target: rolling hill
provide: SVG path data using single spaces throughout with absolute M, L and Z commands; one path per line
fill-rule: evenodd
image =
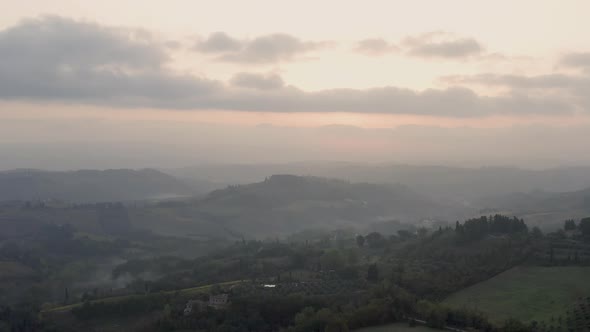
M 587 189 L 568 192 L 558 192 L 534 191 L 523 193 L 514 193 L 510 194 L 484 198 L 479 200 L 478 205 L 487 207 L 491 210 L 518 216 L 526 219 L 529 224 L 540 226 L 547 230 L 554 230 L 563 226 L 563 221 L 567 219 L 578 219 L 586 217 L 590 215 L 590 188 Z
M 146 229 L 162 235 L 188 237 L 208 240 L 229 238 L 278 236 L 309 229 L 335 229 L 339 228 L 378 229 L 380 225 L 388 222 L 415 223 L 427 220 L 454 220 L 466 214 L 466 209 L 444 204 L 417 193 L 402 185 L 387 185 L 350 182 L 325 178 L 288 175 L 273 175 L 263 181 L 245 185 L 236 185 L 214 191 L 204 196 L 139 204 L 72 204 L 41 206 L 20 203 L 0 205 L 0 233 L 8 237 L 24 236 L 35 226 L 46 224 L 70 224 L 80 231 L 96 234 L 118 234 L 130 229 Z M 115 177 L 104 179 L 105 175 L 98 179 L 86 176 L 83 181 L 73 181 L 71 173 L 56 181 L 53 173 L 27 176 L 21 173 L 19 181 L 30 183 L 9 197 L 30 198 L 33 192 L 44 192 L 47 196 L 76 202 L 106 199 L 144 199 L 155 196 L 159 192 L 191 193 L 188 189 L 158 172 L 145 170 L 140 178 L 134 171 L 123 171 Z M 130 179 L 121 179 L 120 183 L 112 182 L 120 176 L 130 175 Z M 77 197 L 71 196 L 80 191 Z
M 154 199 L 192 195 L 198 192 L 195 188 L 171 176 L 152 169 L 133 170 L 125 169 L 111 170 L 86 170 L 54 172 L 35 170 L 16 170 L 0 172 L 0 201 L 55 200 L 84 203 L 93 202 L 109 202 Z
M 569 167 L 539 170 L 535 170 L 512 167 L 482 167 L 478 168 L 460 167 L 357 163 L 339 162 L 303 162 L 299 163 L 273 164 L 238 164 L 204 165 L 164 171 L 175 176 L 212 181 L 222 183 L 248 183 L 260 181 L 270 174 L 291 174 L 305 176 L 317 176 L 343 179 L 356 182 L 403 184 L 420 193 L 430 196 L 441 197 L 471 203 L 478 198 L 520 192 L 529 192 L 535 190 L 542 190 L 552 192 L 564 192 L 580 190 L 590 187 L 590 167 Z
M 325 178 L 288 175 L 274 175 L 261 182 L 238 186 L 231 186 L 225 189 L 214 191 L 204 198 L 193 203 L 196 209 L 230 229 L 240 232 L 260 234 L 264 233 L 268 234 L 285 233 L 311 228 L 361 227 L 375 221 L 398 220 L 405 222 L 414 222 L 426 219 L 445 219 L 458 214 L 458 209 L 438 202 L 415 192 L 403 185 L 384 185 L 364 183 L 353 183 Z

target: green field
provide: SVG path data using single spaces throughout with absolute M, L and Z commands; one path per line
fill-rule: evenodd
M 0 261 L 0 281 L 7 280 L 15 280 L 27 278 L 31 278 L 35 276 L 35 271 L 28 267 L 22 264 L 14 262 L 4 261 Z
M 489 316 L 492 322 L 499 323 L 511 317 L 527 322 L 535 320 L 539 322 L 548 322 L 553 316 L 556 320 L 560 316 L 565 317 L 565 313 L 577 298 L 590 295 L 590 267 L 567 266 L 569 267 L 516 267 L 488 280 L 462 290 L 447 298 L 443 303 L 452 307 L 459 308 L 475 309 L 484 312 Z
M 200 293 L 204 293 L 208 292 L 211 287 L 215 285 L 224 287 L 235 285 L 243 281 L 233 281 L 220 283 L 201 286 L 189 288 L 178 290 L 162 292 L 158 294 L 174 294 L 178 293 L 180 295 L 194 295 Z M 101 302 L 108 303 L 114 303 L 116 302 L 134 298 L 135 297 L 141 297 L 146 295 L 141 295 L 131 294 L 133 295 L 128 295 L 111 297 L 98 299 L 90 301 L 90 303 L 97 303 Z M 74 308 L 84 305 L 81 301 L 80 303 L 71 304 L 69 305 L 50 308 L 41 311 L 44 313 L 71 311 Z
M 398 332 L 425 332 L 442 331 L 423 326 L 419 326 L 411 327 L 406 323 L 396 323 L 392 324 L 384 325 L 380 326 L 363 328 L 363 329 L 354 330 L 354 332 L 393 332 L 391 331 Z

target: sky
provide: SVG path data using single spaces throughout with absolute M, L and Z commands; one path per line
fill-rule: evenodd
M 0 169 L 21 168 L 59 169 L 129 167 L 180 167 L 199 163 L 284 162 L 314 160 L 481 166 L 506 165 L 533 168 L 590 165 L 590 40 L 583 33 L 589 30 L 590 1 L 486 1 L 458 0 L 436 1 L 209 1 L 179 0 L 165 1 L 105 0 L 98 2 L 58 0 L 23 0 L 0 5 Z

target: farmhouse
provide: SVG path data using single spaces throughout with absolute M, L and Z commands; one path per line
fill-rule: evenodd
M 214 308 L 217 309 L 222 309 L 226 307 L 228 303 L 228 294 L 220 294 L 216 295 L 211 295 L 209 298 L 209 306 Z
M 184 312 L 185 317 L 186 316 L 190 315 L 193 311 L 200 311 L 204 309 L 207 305 L 208 304 L 204 301 L 200 300 L 189 300 L 187 303 L 185 308 L 183 312 Z

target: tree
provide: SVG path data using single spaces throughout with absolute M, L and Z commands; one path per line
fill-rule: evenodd
M 326 326 L 324 331 L 327 332 L 348 332 L 349 330 L 347 324 L 343 320 L 337 319 L 329 322 Z
M 66 286 L 64 293 L 64 304 L 67 304 L 69 300 L 69 292 L 67 287 Z
M 166 303 L 163 310 L 163 316 L 166 318 L 170 318 L 172 314 L 172 309 L 170 305 L 170 304 Z
M 524 332 L 529 331 L 529 328 L 521 322 L 517 320 L 513 319 L 508 319 L 504 324 L 502 330 L 508 332 Z
M 365 238 L 361 235 L 358 235 L 356 238 L 356 242 L 359 247 L 363 247 L 365 242 Z
M 368 267 L 367 276 L 367 280 L 374 282 L 378 281 L 378 269 L 376 264 L 372 264 Z
M 339 277 L 345 280 L 353 280 L 357 279 L 358 275 L 358 273 L 357 269 L 353 266 L 347 266 L 343 268 L 342 268 L 337 271 Z
M 387 241 L 386 240 L 380 233 L 376 232 L 372 232 L 366 236 L 366 240 L 370 248 L 381 248 L 385 246 Z
M 326 251 L 320 258 L 320 261 L 322 265 L 322 268 L 328 270 L 336 270 L 341 268 L 345 265 L 345 261 L 340 251 L 336 250 L 328 250 L 330 251 Z
M 353 265 L 357 264 L 359 260 L 359 255 L 357 251 L 353 248 L 348 248 L 344 253 L 346 260 L 348 264 Z
M 532 230 L 532 235 L 533 237 L 538 239 L 543 237 L 543 233 L 540 228 L 535 226 Z
M 406 230 L 400 230 L 397 232 L 400 239 L 404 240 L 408 239 L 412 237 L 412 233 L 410 231 Z
M 403 280 L 403 276 L 405 269 L 403 262 L 400 261 L 395 269 L 395 271 L 392 275 L 396 276 L 396 282 L 399 284 L 401 284 Z
M 433 307 L 428 314 L 428 324 L 429 326 L 434 328 L 441 329 L 444 327 L 445 323 L 446 316 L 447 316 L 445 311 L 438 307 Z
M 424 238 L 428 234 L 428 230 L 424 227 L 420 227 L 417 231 L 417 234 L 419 238 Z
M 590 217 L 589 217 L 582 219 L 579 223 L 579 228 L 581 232 L 584 236 L 590 236 Z
M 455 230 L 456 233 L 462 235 L 464 233 L 464 229 L 462 224 L 459 223 L 459 221 L 456 221 Z
M 565 220 L 564 225 L 564 230 L 568 231 L 575 230 L 577 227 L 575 221 L 572 219 L 568 219 L 570 220 Z
M 316 312 L 313 307 L 306 307 L 295 316 L 295 325 L 293 330 L 298 332 L 317 331 L 327 331 L 344 332 L 348 331 L 346 324 L 336 317 L 335 316 L 330 309 L 326 308 L 321 309 Z M 338 324 L 339 320 L 343 324 Z

